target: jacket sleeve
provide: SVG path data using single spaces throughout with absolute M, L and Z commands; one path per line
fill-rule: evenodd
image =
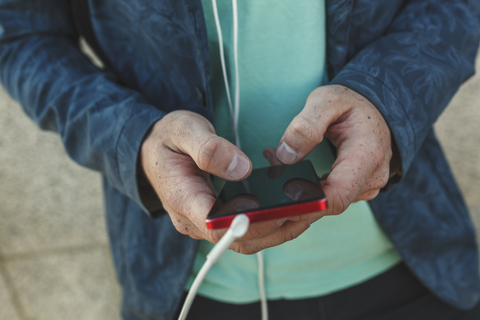
M 68 0 L 0 0 L 0 79 L 9 94 L 21 104 L 25 111 L 41 128 L 58 132 L 70 157 L 79 164 L 103 173 L 111 185 L 134 200 L 148 212 L 140 198 L 139 186 L 136 171 L 139 150 L 143 139 L 149 128 L 164 115 L 162 111 L 146 103 L 145 99 L 137 92 L 121 86 L 112 74 L 95 67 L 81 52 L 78 45 L 78 35 L 74 25 Z
M 390 128 L 401 159 L 402 172 L 406 172 L 435 121 L 449 102 L 462 83 L 474 74 L 474 64 L 480 36 L 480 0 L 418 0 L 408 1 L 394 19 L 389 29 L 382 37 L 364 48 L 350 60 L 331 82 L 349 87 L 369 99 L 381 112 Z

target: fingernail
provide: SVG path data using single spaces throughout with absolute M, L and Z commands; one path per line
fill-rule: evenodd
M 257 203 L 249 199 L 240 199 L 240 200 L 236 202 L 233 206 L 235 212 L 240 212 L 249 210 L 253 209 L 257 209 L 258 207 Z
M 236 154 L 227 169 L 227 173 L 231 178 L 236 179 L 240 179 L 244 177 L 246 175 L 250 168 L 250 164 L 248 159 L 244 156 L 239 154 Z
M 297 154 L 289 145 L 284 142 L 283 141 L 278 149 L 277 153 L 279 160 L 280 160 L 285 163 L 291 163 L 295 161 L 298 155 Z
M 319 218 L 313 218 L 308 220 L 309 225 L 310 225 L 319 220 L 321 217 L 317 217 Z
M 295 201 L 297 201 L 301 196 L 304 190 L 304 188 L 300 183 L 296 182 L 292 182 L 285 185 L 284 192 L 290 200 Z
M 282 218 L 277 220 L 277 224 L 280 226 L 284 224 L 289 218 L 289 217 L 285 218 Z

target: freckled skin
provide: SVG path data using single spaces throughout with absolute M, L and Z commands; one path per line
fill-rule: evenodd
M 293 123 L 308 119 L 308 123 L 296 124 L 297 128 L 307 128 L 303 134 L 308 136 L 307 132 L 314 132 L 313 136 L 321 139 L 302 139 L 302 134 L 291 130 L 290 125 L 280 142 L 285 142 L 299 154 L 295 162 L 302 160 L 325 136 L 337 147 L 338 155 L 331 172 L 326 179 L 323 186 L 329 205 L 328 214 L 338 214 L 344 211 L 351 202 L 362 200 L 370 200 L 376 197 L 380 189 L 387 184 L 388 179 L 390 160 L 392 156 L 390 131 L 381 114 L 370 101 L 348 88 L 337 85 L 319 87 L 311 93 L 303 110 L 292 122 Z M 320 112 L 324 117 L 314 117 Z M 377 124 L 372 130 L 372 121 Z M 313 113 L 313 104 L 316 108 Z
M 249 161 L 249 169 L 242 178 L 234 179 L 226 173 L 233 159 L 239 154 L 248 159 L 244 153 L 228 141 L 216 135 L 213 126 L 203 117 L 192 112 L 182 110 L 171 112 L 156 123 L 142 145 L 141 154 L 141 165 L 145 175 L 161 200 L 163 207 L 168 213 L 174 226 L 180 233 L 185 234 L 195 239 L 204 239 L 214 243 L 218 242 L 226 230 L 207 230 L 205 219 L 215 200 L 215 195 L 211 187 L 210 174 L 215 175 L 227 180 L 236 181 L 245 179 L 251 173 L 252 165 Z M 309 228 L 310 224 L 308 220 L 296 221 L 289 221 L 279 225 L 275 219 L 251 225 L 246 235 L 233 243 L 230 249 L 245 254 L 252 254 L 269 247 L 275 246 L 295 238 Z
M 327 214 L 341 214 L 353 201 L 373 199 L 388 180 L 389 164 L 392 153 L 390 131 L 378 110 L 367 100 L 357 93 L 345 87 L 337 85 L 319 87 L 309 95 L 304 109 L 290 124 L 280 142 L 284 141 L 299 154 L 295 162 L 301 161 L 326 136 L 338 149 L 337 158 L 330 173 L 322 177 L 320 182 L 328 200 L 329 210 L 322 212 L 303 215 L 279 225 L 275 220 L 252 224 L 247 234 L 232 245 L 231 249 L 244 254 L 252 254 L 266 248 L 278 245 L 297 237 L 309 228 L 311 222 Z M 210 174 L 229 180 L 234 180 L 226 172 L 236 155 L 245 154 L 225 139 L 216 136 L 214 128 L 204 117 L 189 111 L 179 110 L 170 113 L 156 123 L 142 145 L 141 154 L 141 168 L 158 195 L 173 224 L 178 231 L 195 239 L 205 239 L 216 244 L 226 230 L 206 230 L 205 218 L 215 199 L 215 195 L 211 187 Z M 251 173 L 251 162 L 247 173 L 236 181 L 245 179 Z M 372 131 L 371 121 L 377 122 L 376 130 Z

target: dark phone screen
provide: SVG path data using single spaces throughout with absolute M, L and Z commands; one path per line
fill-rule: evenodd
M 207 218 L 215 218 L 234 214 L 243 213 L 297 203 L 300 203 L 324 199 L 325 197 L 317 179 L 315 171 L 311 162 L 307 160 L 305 160 L 290 166 L 281 165 L 255 169 L 252 173 L 246 180 L 238 182 L 226 182 Z M 239 208 L 236 204 L 247 198 L 254 206 L 248 209 Z

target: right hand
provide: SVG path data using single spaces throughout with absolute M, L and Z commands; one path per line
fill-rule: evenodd
M 203 117 L 193 112 L 179 110 L 168 114 L 156 123 L 143 143 L 141 151 L 141 161 L 142 167 L 148 179 L 158 195 L 173 224 L 178 231 L 195 239 L 204 239 L 216 244 L 227 230 L 207 230 L 205 220 L 207 215 L 215 200 L 215 194 L 210 185 L 210 174 L 232 181 L 238 181 L 246 179 L 252 171 L 252 163 L 243 152 L 230 142 L 216 135 L 214 128 L 210 122 Z M 230 249 L 243 254 L 252 254 L 266 248 L 278 245 L 295 238 L 305 231 L 311 224 L 307 221 L 294 222 L 281 219 L 255 223 L 251 225 L 246 235 L 233 243 Z

